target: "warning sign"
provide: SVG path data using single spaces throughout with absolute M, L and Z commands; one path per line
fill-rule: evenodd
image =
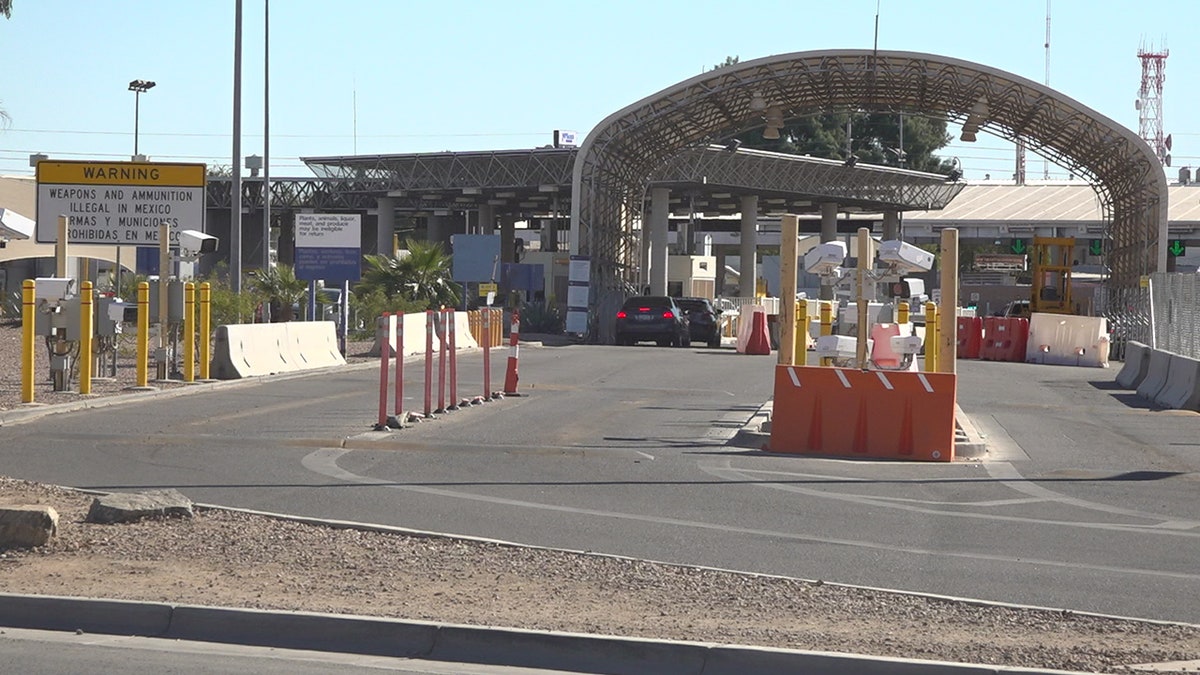
M 39 243 L 55 243 L 57 236 L 57 223 L 60 216 L 69 217 L 68 242 L 76 244 L 100 244 L 140 246 L 157 245 L 159 228 L 163 222 L 171 226 L 173 240 L 179 229 L 204 230 L 206 169 L 205 164 L 177 164 L 134 162 L 114 162 L 41 161 L 37 165 L 37 215 L 36 238 Z

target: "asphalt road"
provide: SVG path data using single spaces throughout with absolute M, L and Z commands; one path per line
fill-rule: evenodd
M 376 414 L 377 372 L 366 369 L 259 383 L 106 409 L 58 415 L 0 430 L 0 474 L 108 491 L 174 486 L 197 501 L 296 514 L 380 523 L 535 544 L 875 586 L 1200 623 L 1200 571 L 1196 566 L 1200 541 L 1200 414 L 1149 410 L 1129 394 L 1112 388 L 1113 370 L 960 361 L 959 403 L 988 436 L 994 449 L 988 462 L 944 464 L 852 461 L 771 455 L 726 442 L 770 395 L 773 358 L 737 355 L 731 349 L 570 346 L 521 349 L 521 388 L 526 396 L 471 408 L 391 434 L 367 431 Z M 474 395 L 481 386 L 478 354 L 460 359 L 460 395 Z M 406 395 L 419 395 L 420 369 L 409 363 Z M 496 358 L 492 383 L 502 383 L 504 358 Z

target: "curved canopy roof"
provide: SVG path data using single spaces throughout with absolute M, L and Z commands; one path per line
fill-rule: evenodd
M 1063 94 L 1025 78 L 984 65 L 923 53 L 861 50 L 834 50 L 785 54 L 749 61 L 707 72 L 653 94 L 609 116 L 588 134 L 573 168 L 572 247 L 593 259 L 593 292 L 619 294 L 632 256 L 627 222 L 637 211 L 647 183 L 682 151 L 714 143 L 745 130 L 764 126 L 767 110 L 778 110 L 785 119 L 837 111 L 860 110 L 940 116 L 963 122 L 965 131 L 985 130 L 1007 139 L 1023 139 L 1027 147 L 1093 182 L 1109 217 L 1107 234 L 1112 241 L 1109 263 L 1116 286 L 1134 286 L 1140 274 L 1166 269 L 1166 175 L 1151 149 L 1132 131 Z

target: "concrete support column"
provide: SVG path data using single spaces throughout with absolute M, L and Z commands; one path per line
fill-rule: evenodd
M 377 198 L 377 209 L 376 250 L 378 254 L 389 256 L 393 254 L 393 235 L 395 231 L 395 199 L 386 197 Z
M 713 250 L 716 260 L 716 268 L 715 273 L 716 277 L 714 294 L 718 297 L 722 296 L 726 277 L 725 271 L 726 265 L 726 256 L 725 247 L 720 245 L 714 245 Z
M 494 207 L 491 205 L 483 204 L 478 207 L 479 234 L 493 234 L 495 227 L 495 218 Z
M 676 249 L 679 255 L 690 255 L 692 250 L 692 237 L 693 237 L 690 219 L 689 221 L 681 221 L 678 225 L 677 232 Z
M 739 297 L 750 298 L 755 297 L 757 278 L 757 235 L 758 197 L 754 195 L 741 197 L 740 263 L 740 270 Z
M 837 240 L 837 223 L 838 207 L 837 203 L 830 202 L 820 203 L 821 216 L 820 237 L 820 243 L 832 242 Z
M 515 227 L 516 217 L 510 214 L 506 214 L 500 218 L 500 230 L 501 240 L 500 245 L 501 263 L 515 263 L 514 255 Z
M 648 283 L 651 295 L 666 295 L 668 282 L 668 264 L 669 254 L 667 244 L 669 226 L 668 222 L 670 190 L 666 188 L 652 188 L 651 193 L 650 239 L 651 244 Z
M 884 211 L 883 215 L 882 230 L 882 240 L 886 241 L 900 239 L 899 220 L 899 211 Z
M 821 216 L 820 235 L 820 243 L 832 242 L 837 240 L 837 222 L 838 204 L 831 202 L 820 203 Z M 822 283 L 819 293 L 819 300 L 833 300 L 835 296 L 834 287 Z

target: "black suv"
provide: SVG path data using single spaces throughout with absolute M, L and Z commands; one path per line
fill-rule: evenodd
M 686 313 L 689 322 L 691 339 L 706 342 L 710 348 L 719 348 L 721 344 L 721 339 L 719 318 L 721 313 L 715 308 L 711 301 L 705 298 L 686 297 L 682 298 L 675 298 L 676 304 Z
M 665 296 L 635 296 L 626 300 L 621 310 L 617 312 L 615 328 L 616 341 L 618 345 L 632 345 L 639 341 L 653 340 L 660 346 L 690 347 L 689 321 L 685 313 L 672 298 Z

